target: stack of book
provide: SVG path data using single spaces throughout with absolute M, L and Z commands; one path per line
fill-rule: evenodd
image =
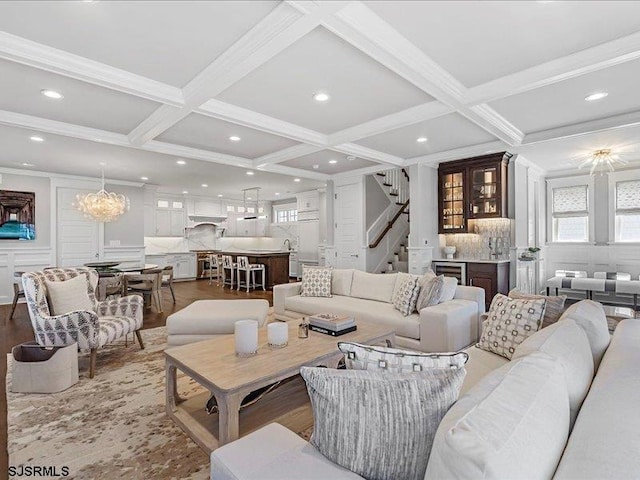
M 339 336 L 356 330 L 357 328 L 355 320 L 352 316 L 323 313 L 324 314 L 316 314 L 309 317 L 309 329 L 321 333 L 333 336 Z

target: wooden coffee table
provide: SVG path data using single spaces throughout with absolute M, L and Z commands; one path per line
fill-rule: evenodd
M 234 335 L 222 335 L 218 338 L 172 348 L 165 351 L 166 367 L 166 413 L 207 453 L 255 430 L 268 423 L 276 421 L 295 431 L 301 431 L 313 425 L 313 418 L 309 400 L 304 383 L 298 374 L 302 366 L 325 366 L 334 368 L 342 357 L 337 347 L 337 341 L 350 341 L 368 344 L 377 344 L 388 340 L 393 344 L 395 337 L 395 331 L 388 327 L 359 322 L 357 331 L 338 337 L 334 337 L 310 331 L 307 339 L 297 339 L 298 322 L 289 322 L 289 344 L 286 348 L 272 350 L 267 345 L 266 327 L 260 330 L 258 355 L 246 359 L 235 356 Z M 203 394 L 187 399 L 180 398 L 177 393 L 177 370 L 181 371 L 204 387 L 216 397 L 219 413 L 210 415 L 206 414 L 204 407 L 209 395 Z M 298 376 L 270 393 L 258 402 L 240 411 L 241 402 L 250 392 L 282 380 Z

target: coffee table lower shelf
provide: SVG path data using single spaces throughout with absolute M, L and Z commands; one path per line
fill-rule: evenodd
M 294 432 L 301 432 L 313 426 L 313 414 L 305 383 L 299 375 L 297 375 L 267 395 L 256 403 L 241 410 L 239 414 L 239 430 L 240 438 L 256 430 L 269 423 L 276 422 L 281 424 Z M 167 407 L 167 413 L 180 428 L 188 435 L 208 454 L 220 446 L 218 437 L 219 427 L 219 417 L 218 413 L 210 415 L 206 413 L 204 407 L 211 394 L 203 393 L 181 401 L 177 403 L 175 409 Z

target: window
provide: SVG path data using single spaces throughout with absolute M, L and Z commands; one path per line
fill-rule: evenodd
M 160 208 L 169 208 L 169 201 L 165 200 L 158 200 L 157 203 L 157 207 Z
M 297 209 L 286 206 L 279 206 L 274 208 L 274 219 L 275 223 L 282 223 L 297 222 Z
M 173 201 L 172 204 L 172 208 L 177 209 L 182 209 L 183 207 L 183 203 L 179 201 Z
M 235 212 L 235 206 L 231 205 L 227 205 L 227 212 Z
M 640 180 L 629 180 L 615 182 L 615 242 L 640 242 Z
M 589 189 L 588 185 L 574 185 L 570 186 L 552 188 L 552 218 L 553 242 L 589 242 Z

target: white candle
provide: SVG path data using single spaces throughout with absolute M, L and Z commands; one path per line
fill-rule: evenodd
M 258 322 L 254 320 L 241 320 L 236 322 L 234 328 L 235 348 L 237 356 L 247 356 L 256 355 L 258 348 Z
M 268 332 L 268 342 L 270 346 L 275 347 L 283 347 L 287 345 L 288 341 L 288 333 L 289 327 L 287 323 L 283 322 L 276 322 L 268 324 L 267 328 Z

